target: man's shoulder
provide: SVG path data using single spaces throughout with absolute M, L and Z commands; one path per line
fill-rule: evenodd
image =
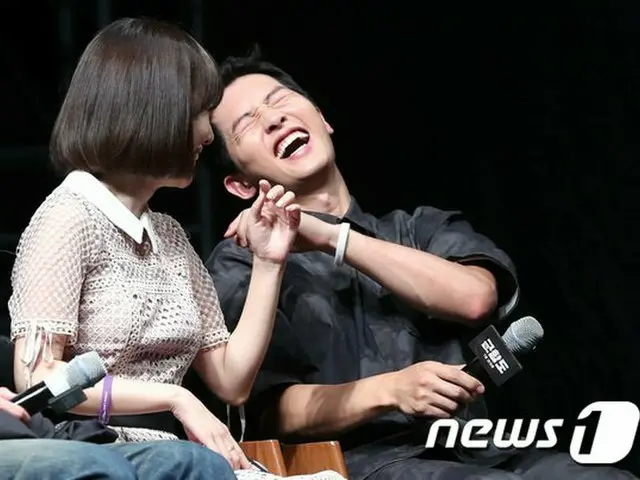
M 211 272 L 214 268 L 214 267 L 219 268 L 220 265 L 231 263 L 249 266 L 252 264 L 251 254 L 248 249 L 241 247 L 232 239 L 224 239 L 216 245 L 206 261 L 205 264 Z
M 384 225 L 403 225 L 408 227 L 417 223 L 434 225 L 432 226 L 440 225 L 453 218 L 459 217 L 463 214 L 459 211 L 453 210 L 446 210 L 426 205 L 421 205 L 412 210 L 398 209 L 393 210 L 377 218 L 378 223 Z

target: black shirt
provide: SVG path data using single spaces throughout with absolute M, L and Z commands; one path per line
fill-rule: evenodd
M 431 360 L 449 364 L 465 364 L 463 347 L 479 330 L 429 317 L 414 308 L 370 278 L 350 266 L 334 267 L 332 256 L 321 252 L 291 253 L 286 266 L 273 337 L 247 406 L 248 436 L 257 426 L 256 420 L 286 387 L 293 384 L 340 384 L 403 368 L 420 361 Z M 499 306 L 493 320 L 504 318 L 515 306 L 518 296 L 518 285 L 515 269 L 509 257 L 490 240 L 475 231 L 459 212 L 442 211 L 431 207 L 419 207 L 411 214 L 398 210 L 380 218 L 364 213 L 353 198 L 344 219 L 325 214 L 313 214 L 329 223 L 348 222 L 354 230 L 373 237 L 427 252 L 455 262 L 484 267 L 493 273 L 498 284 Z M 246 298 L 251 272 L 251 253 L 227 239 L 218 245 L 207 262 L 214 281 L 229 329 L 233 330 L 237 324 Z M 373 441 L 415 430 L 416 425 L 424 430 L 413 440 L 405 439 L 399 442 L 423 446 L 426 439 L 424 432 L 425 419 L 414 419 L 397 412 L 379 417 L 338 438 L 348 461 L 362 455 L 390 457 L 377 451 Z M 477 400 L 467 412 L 468 416 L 486 416 L 483 402 Z M 266 438 L 275 432 L 254 432 L 255 436 Z M 313 440 L 297 438 L 293 441 Z M 372 465 L 372 457 L 365 463 Z M 388 444 L 383 450 L 389 452 Z

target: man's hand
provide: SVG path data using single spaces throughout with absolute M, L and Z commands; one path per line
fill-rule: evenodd
M 427 361 L 410 366 L 391 375 L 388 385 L 393 403 L 399 410 L 408 415 L 425 416 L 444 418 L 450 417 L 458 408 L 462 404 L 469 403 L 484 392 L 484 386 L 476 379 L 461 370 L 459 366 L 446 365 L 438 362 Z
M 295 241 L 293 249 L 297 252 L 314 251 L 323 251 L 327 253 L 332 253 L 333 247 L 337 241 L 339 230 L 339 225 L 335 224 L 331 224 L 317 218 L 307 213 L 302 213 L 298 230 L 298 234 Z
M 4 387 L 0 387 L 0 410 L 4 411 L 17 418 L 25 422 L 29 421 L 30 417 L 28 413 L 21 407 L 11 402 L 11 401 L 16 395 L 15 393 Z

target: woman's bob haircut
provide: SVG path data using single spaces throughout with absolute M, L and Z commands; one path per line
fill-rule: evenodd
M 216 63 L 206 50 L 190 35 L 176 26 L 156 20 L 124 18 L 114 22 L 100 31 L 87 46 L 78 63 L 54 126 L 50 142 L 51 159 L 56 169 L 65 174 L 73 170 L 83 170 L 98 176 L 128 174 L 158 178 L 177 178 L 193 176 L 195 169 L 192 122 L 196 116 L 215 107 L 221 99 L 223 86 Z

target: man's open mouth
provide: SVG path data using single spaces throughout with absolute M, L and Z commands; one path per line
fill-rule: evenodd
M 302 129 L 297 129 L 290 132 L 277 142 L 274 148 L 274 154 L 280 159 L 284 159 L 288 158 L 306 146 L 309 141 L 310 137 L 309 133 Z

